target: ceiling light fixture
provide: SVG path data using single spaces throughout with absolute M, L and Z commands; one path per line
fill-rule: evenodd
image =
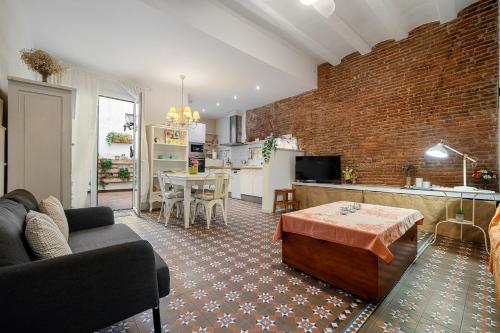
M 219 107 L 220 105 L 220 103 L 218 102 L 216 102 L 216 106 Z
M 184 81 L 186 77 L 185 75 L 180 75 L 181 83 L 181 103 L 178 112 L 176 106 L 171 106 L 168 111 L 166 115 L 166 126 L 173 128 L 187 128 L 191 126 L 196 126 L 200 119 L 200 116 L 198 111 L 193 112 L 189 106 L 184 106 Z
M 237 100 L 238 98 L 237 94 L 236 96 L 235 94 L 233 97 L 234 100 Z
M 203 114 L 206 110 L 205 108 L 202 108 L 202 109 Z
M 260 85 L 256 85 L 255 89 L 258 91 L 262 90 L 261 89 Z
M 300 0 L 301 3 L 305 5 L 312 5 L 318 2 L 318 0 Z

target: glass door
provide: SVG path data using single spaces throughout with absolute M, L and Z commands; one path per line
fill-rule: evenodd
M 141 171 L 142 165 L 141 160 L 142 152 L 141 154 L 142 130 L 142 112 L 143 94 L 139 92 L 137 100 L 134 107 L 134 127 L 133 146 L 133 150 L 132 155 L 134 168 L 133 169 L 133 208 L 136 214 L 140 217 L 141 211 Z

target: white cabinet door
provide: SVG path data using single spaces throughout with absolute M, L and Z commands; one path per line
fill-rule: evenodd
M 262 197 L 263 189 L 263 171 L 261 170 L 253 170 L 253 195 L 257 197 Z
M 206 135 L 206 125 L 202 123 L 199 123 L 195 125 L 197 126 L 190 127 L 189 132 L 189 140 L 190 142 L 201 143 L 205 143 L 206 139 L 205 137 Z
M 253 195 L 252 175 L 251 170 L 247 170 L 243 169 L 242 171 L 241 169 L 241 194 L 248 195 Z
M 71 88 L 60 87 L 33 81 L 10 77 L 9 82 L 8 133 L 8 168 L 7 187 L 9 191 L 19 188 L 26 189 L 34 194 L 38 201 L 44 199 L 51 195 L 57 197 L 65 208 L 71 208 L 71 187 L 72 113 L 74 106 L 75 90 Z

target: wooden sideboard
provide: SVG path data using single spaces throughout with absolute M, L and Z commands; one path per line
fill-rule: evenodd
M 437 223 L 445 219 L 446 215 L 445 202 L 446 198 L 443 193 L 437 191 L 415 190 L 381 186 L 347 185 L 315 184 L 293 183 L 301 209 L 312 207 L 335 201 L 349 201 L 415 209 L 420 211 L 424 216 L 424 224 L 418 228 L 426 232 L 433 233 Z M 489 223 L 495 212 L 496 205 L 500 200 L 500 193 L 476 197 L 475 223 L 487 231 Z M 453 238 L 460 239 L 460 226 L 446 223 L 440 225 L 438 234 Z M 463 239 L 483 243 L 484 239 L 482 233 L 478 229 L 468 226 L 464 226 Z M 472 213 L 472 200 L 465 197 L 464 204 L 465 218 L 469 220 Z M 460 203 L 460 198 L 453 198 L 448 200 L 450 212 L 454 212 Z

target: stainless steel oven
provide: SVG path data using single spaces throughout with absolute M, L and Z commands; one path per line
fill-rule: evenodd
M 200 173 L 204 173 L 205 171 L 205 158 L 191 157 L 189 157 L 189 164 L 191 165 L 194 160 L 197 160 L 198 162 L 198 172 Z

